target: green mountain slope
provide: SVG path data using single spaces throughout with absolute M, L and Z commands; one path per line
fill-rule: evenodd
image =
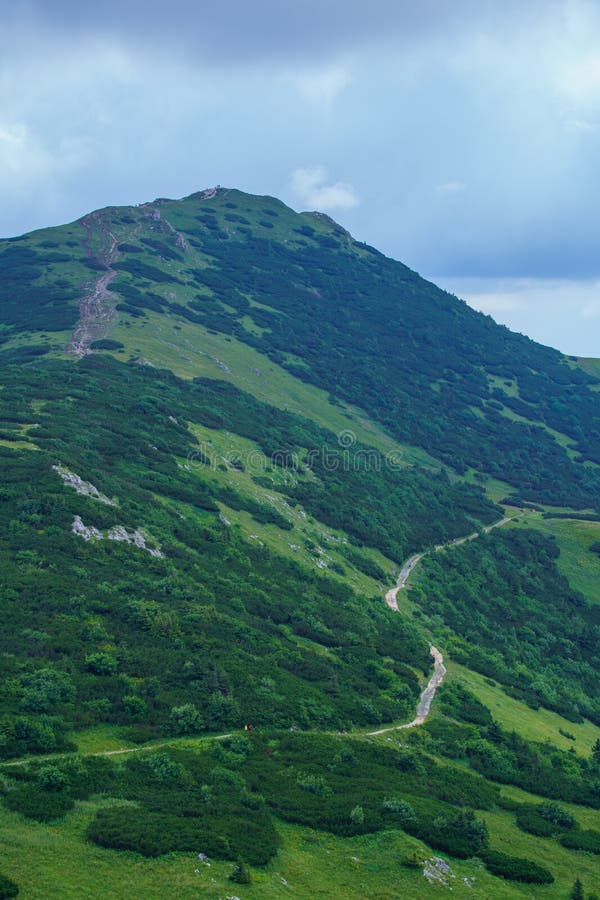
M 355 241 L 327 217 L 297 215 L 277 201 L 220 189 L 190 196 L 184 201 L 156 201 L 141 207 L 98 211 L 72 226 L 3 243 L 0 258 L 8 354 L 30 329 L 56 332 L 75 353 L 82 353 L 97 339 L 120 340 L 126 352 L 149 351 L 146 358 L 153 362 L 152 341 L 169 344 L 172 358 L 186 354 L 177 335 L 164 335 L 165 316 L 171 330 L 197 324 L 255 349 L 298 377 L 362 409 L 399 440 L 419 446 L 461 471 L 471 467 L 511 483 L 525 498 L 566 505 L 594 506 L 597 501 L 599 424 L 598 380 L 557 353 L 493 323 L 400 264 Z M 89 282 L 79 321 L 76 288 L 85 273 Z M 193 345 L 195 329 L 185 337 Z
M 430 860 L 442 852 L 456 870 L 458 896 L 564 896 L 578 873 L 594 889 L 594 812 L 600 805 L 600 700 L 595 676 L 600 656 L 596 588 L 600 446 L 598 380 L 595 369 L 512 333 L 350 236 L 325 215 L 295 213 L 276 200 L 220 189 L 136 207 L 100 210 L 73 224 L 0 242 L 0 595 L 2 599 L 0 734 L 6 827 L 14 834 L 9 869 L 28 897 L 76 896 L 85 873 L 27 871 L 19 846 L 45 838 L 37 822 L 57 821 L 55 857 L 88 859 L 90 839 L 101 861 L 130 849 L 149 857 L 140 869 L 141 885 L 159 876 L 150 857 L 175 852 L 179 896 L 187 896 L 190 853 L 205 849 L 221 879 L 201 895 L 223 896 L 233 860 L 251 865 L 256 883 L 240 896 L 268 896 L 279 859 L 295 873 L 299 843 L 310 833 L 372 851 L 382 885 L 348 888 L 347 896 L 431 895 L 430 866 L 444 885 L 451 877 Z M 432 640 L 451 670 L 424 725 L 376 737 L 370 732 L 411 721 L 428 674 Z M 391 610 L 384 599 L 405 559 L 426 553 Z M 147 888 L 126 887 L 120 861 L 105 895 L 154 896 Z M 327 876 L 320 870 L 291 896 L 314 896 Z M 399 848 L 395 870 L 381 844 L 385 834 Z M 523 703 L 537 711 L 521 729 Z M 483 534 L 509 511 L 507 525 Z M 92 754 L 125 750 L 113 760 Z

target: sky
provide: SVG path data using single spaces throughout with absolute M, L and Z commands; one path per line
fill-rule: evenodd
M 296 210 L 317 209 L 328 213 L 350 231 L 510 327 L 572 355 L 600 356 L 600 0 L 273 0 L 171 0 L 107 0 L 93 5 L 76 0 L 12 0 L 0 17 L 0 237 L 73 220 L 97 207 L 144 202 L 159 197 L 180 197 L 216 184 L 279 197 Z

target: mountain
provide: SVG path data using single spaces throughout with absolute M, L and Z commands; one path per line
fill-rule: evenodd
M 0 241 L 0 455 L 2 459 L 0 575 L 3 606 L 0 746 L 5 780 L 3 822 L 13 837 L 4 868 L 28 896 L 86 896 L 90 854 L 107 870 L 106 896 L 164 896 L 169 890 L 163 865 L 138 858 L 133 882 L 123 849 L 166 860 L 179 897 L 227 891 L 226 872 L 255 878 L 246 896 L 274 896 L 286 880 L 292 897 L 343 887 L 344 897 L 430 896 L 435 883 L 451 883 L 436 853 L 448 853 L 459 897 L 521 897 L 525 881 L 532 896 L 564 896 L 578 874 L 592 890 L 599 833 L 589 829 L 600 801 L 599 602 L 600 379 L 596 362 L 573 359 L 511 332 L 352 236 L 322 213 L 295 213 L 277 200 L 217 187 L 185 198 L 96 211 L 75 223 Z M 448 675 L 421 723 L 408 730 L 371 734 L 412 720 L 431 662 L 431 643 L 441 650 Z M 25 857 L 34 832 L 57 857 L 77 860 L 71 872 Z M 193 850 L 208 854 L 215 866 L 191 866 Z M 360 870 L 360 856 L 371 855 L 378 873 Z M 303 852 L 309 855 L 313 876 L 298 874 Z M 336 860 L 330 871 L 321 864 L 325 846 Z M 390 591 L 401 568 L 408 587 Z M 34 820 L 59 822 L 51 833 Z

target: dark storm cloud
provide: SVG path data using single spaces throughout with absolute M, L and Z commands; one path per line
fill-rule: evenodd
M 213 3 L 202 0 L 179 0 L 173 3 L 150 3 L 145 0 L 108 0 L 90 3 L 79 0 L 25 1 L 21 0 L 6 14 L 13 19 L 27 18 L 57 32 L 106 34 L 120 37 L 134 43 L 150 42 L 153 46 L 199 54 L 202 59 L 228 62 L 269 57 L 301 57 L 308 59 L 373 42 L 414 41 L 429 35 L 438 35 L 449 41 L 467 28 L 494 28 L 508 34 L 513 28 L 531 26 L 555 4 L 554 0 L 505 0 L 501 5 L 495 0 L 331 0 L 217 0 Z

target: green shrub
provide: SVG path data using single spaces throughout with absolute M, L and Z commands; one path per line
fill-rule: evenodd
M 129 807 L 117 807 L 99 810 L 88 828 L 87 837 L 101 846 L 136 851 L 147 857 L 154 857 L 173 851 L 190 851 L 200 848 L 209 855 L 218 858 L 227 858 L 230 854 L 228 843 L 224 838 L 216 835 L 212 829 L 198 819 L 190 818 L 182 818 L 168 814 L 154 813 L 143 808 Z
M 135 725 L 123 729 L 120 733 L 124 740 L 128 741 L 135 744 L 144 744 L 156 737 L 154 730 L 150 726 L 142 725 Z
M 382 807 L 382 811 L 393 815 L 394 821 L 399 822 L 401 826 L 408 825 L 415 821 L 415 814 L 413 808 L 410 803 L 401 799 L 392 798 L 383 800 Z
M 243 861 L 238 861 L 234 867 L 233 870 L 229 876 L 229 880 L 239 884 L 250 884 L 252 880 L 250 871 Z
M 521 804 L 517 810 L 516 819 L 518 827 L 522 830 L 537 836 L 551 837 L 559 832 L 576 827 L 576 820 L 566 811 L 553 802 L 547 802 L 538 805 L 530 804 Z
M 482 860 L 491 874 L 510 880 L 539 884 L 551 884 L 555 878 L 549 870 L 528 859 L 511 856 L 501 852 L 488 849 L 477 854 Z
M 70 678 L 67 674 L 52 668 L 43 668 L 22 676 L 21 683 L 23 690 L 20 704 L 25 711 L 38 713 L 49 712 L 59 703 L 69 702 L 74 699 L 75 691 Z
M 332 794 L 331 788 L 327 784 L 323 776 L 314 774 L 300 772 L 296 779 L 297 785 L 303 790 L 321 797 L 328 796 Z
M 26 783 L 16 787 L 5 794 L 4 801 L 8 808 L 21 814 L 28 818 L 36 819 L 41 822 L 48 822 L 62 817 L 74 807 L 74 801 L 71 795 L 64 791 L 52 791 L 44 790 L 34 784 Z
M 516 812 L 520 808 L 522 804 L 518 801 L 505 795 L 500 794 L 496 801 L 496 805 L 501 808 L 510 811 Z
M 109 339 L 98 339 L 100 340 L 93 341 L 90 345 L 90 349 L 101 350 L 118 350 L 124 348 L 124 344 L 120 341 Z
M 87 655 L 85 661 L 89 671 L 95 674 L 103 676 L 113 675 L 117 669 L 117 661 L 113 655 L 103 651 Z
M 170 714 L 170 730 L 173 735 L 182 735 L 195 734 L 202 730 L 204 726 L 202 715 L 196 707 L 190 702 L 179 707 L 173 707 Z
M 560 837 L 560 842 L 565 848 L 585 851 L 598 854 L 600 853 L 600 832 L 595 830 L 574 830 Z
M 539 813 L 545 820 L 550 822 L 555 826 L 557 830 L 568 829 L 572 829 L 577 827 L 577 822 L 574 816 L 553 801 L 545 801 L 538 806 Z
M 463 811 L 456 814 L 452 811 L 438 816 L 433 821 L 428 817 L 417 817 L 416 824 L 406 824 L 406 830 L 435 848 L 443 851 L 458 858 L 466 858 L 478 854 L 487 846 L 489 838 L 486 823 L 477 819 L 471 811 Z
M 364 824 L 365 818 L 363 807 L 357 804 L 350 812 L 350 820 L 354 826 L 361 826 Z
M 37 776 L 37 784 L 42 790 L 55 792 L 60 791 L 64 788 L 67 782 L 67 777 L 65 773 L 55 766 L 49 765 L 39 769 Z
M 144 754 L 139 760 L 135 760 L 132 765 L 138 772 L 142 772 L 144 776 L 152 781 L 163 784 L 169 784 L 175 786 L 185 783 L 185 779 L 186 771 L 183 765 L 173 759 L 166 753 L 159 752 L 146 755 Z
M 248 811 L 240 807 L 233 807 L 232 812 L 224 815 L 178 816 L 167 813 L 156 813 L 142 807 L 127 806 L 99 810 L 88 828 L 87 837 L 101 846 L 138 852 L 145 856 L 154 857 L 168 852 L 200 850 L 215 858 L 226 859 L 243 858 L 253 865 L 264 865 L 276 854 L 280 840 L 266 810 Z
M 4 898 L 9 898 L 16 897 L 19 893 L 19 889 L 18 885 L 5 875 L 0 874 L 0 900 L 4 900 Z

